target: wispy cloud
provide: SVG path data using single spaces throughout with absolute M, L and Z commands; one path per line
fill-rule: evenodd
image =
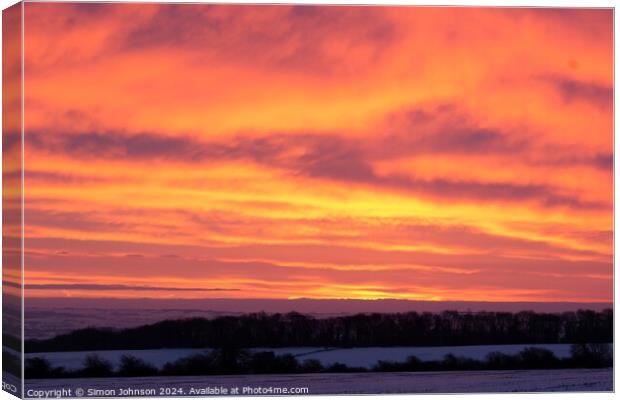
M 228 288 L 210 288 L 188 287 L 169 287 L 147 286 L 124 285 L 118 284 L 28 284 L 24 287 L 28 290 L 82 290 L 93 291 L 154 291 L 177 292 L 220 292 L 237 291 L 240 289 Z

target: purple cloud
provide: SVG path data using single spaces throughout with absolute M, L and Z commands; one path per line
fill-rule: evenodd
M 76 290 L 99 291 L 200 291 L 204 292 L 221 291 L 238 291 L 241 289 L 229 288 L 209 288 L 187 287 L 188 288 L 172 287 L 143 286 L 116 284 L 28 284 L 24 287 L 29 290 Z

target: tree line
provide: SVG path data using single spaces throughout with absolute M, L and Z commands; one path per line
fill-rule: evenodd
M 461 313 L 453 311 L 438 313 L 379 313 L 320 318 L 295 313 L 281 314 L 254 313 L 241 316 L 225 316 L 212 319 L 197 318 L 165 321 L 128 329 L 98 328 L 85 328 L 44 340 L 26 340 L 25 352 L 109 350 L 166 348 L 279 347 L 307 346 L 316 347 L 422 346 L 439 346 L 556 343 L 613 343 L 613 313 L 611 309 L 601 311 L 584 310 L 560 313 L 539 313 L 528 311 L 514 313 L 500 312 Z
M 25 375 L 27 379 L 118 377 L 175 376 L 262 374 L 333 373 L 360 372 L 398 372 L 453 371 L 500 370 L 586 368 L 609 368 L 613 364 L 609 344 L 577 344 L 571 346 L 571 358 L 558 358 L 548 349 L 532 347 L 526 348 L 516 355 L 508 355 L 497 352 L 489 353 L 483 361 L 448 354 L 440 361 L 423 361 L 414 356 L 410 356 L 403 362 L 380 361 L 371 368 L 350 367 L 341 363 L 335 363 L 325 367 L 319 360 L 311 359 L 300 362 L 291 354 L 277 355 L 273 352 L 251 352 L 234 348 L 226 348 L 203 352 L 170 362 L 159 368 L 131 355 L 123 355 L 116 369 L 110 362 L 95 355 L 89 355 L 84 359 L 82 368 L 71 370 L 52 366 L 47 359 L 39 357 L 27 359 L 25 367 Z

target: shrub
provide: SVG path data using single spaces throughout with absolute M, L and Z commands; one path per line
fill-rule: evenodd
M 476 360 L 469 358 L 462 357 L 458 357 L 451 353 L 445 356 L 440 365 L 441 370 L 477 370 L 483 367 L 482 363 Z
M 66 374 L 64 368 L 60 367 L 53 368 L 50 363 L 47 359 L 40 357 L 36 357 L 34 358 L 27 358 L 25 362 L 25 377 L 28 379 L 42 379 L 57 378 L 62 377 Z
M 240 374 L 249 372 L 249 368 L 251 360 L 250 354 L 245 350 L 234 347 L 224 347 L 212 351 L 211 355 L 216 373 L 221 374 Z
M 163 375 L 208 375 L 216 373 L 215 362 L 213 355 L 210 353 L 204 353 L 193 355 L 179 359 L 173 362 L 165 364 L 162 370 Z
M 113 369 L 111 363 L 107 361 L 96 355 L 88 355 L 85 359 L 83 363 L 83 368 L 78 371 L 78 375 L 86 377 L 108 377 L 113 376 Z
M 418 357 L 414 356 L 409 356 L 405 362 L 407 370 L 410 371 L 414 371 L 423 370 L 424 366 L 424 362 L 421 361 Z
M 309 359 L 304 361 L 303 361 L 301 365 L 299 367 L 299 371 L 302 373 L 316 373 L 323 372 L 324 368 L 320 361 L 315 359 Z
M 580 343 L 571 345 L 571 354 L 573 363 L 579 366 L 593 368 L 611 366 L 613 362 L 611 350 L 610 346 L 605 343 Z
M 515 368 L 516 364 L 517 364 L 516 357 L 507 355 L 503 353 L 499 352 L 492 352 L 486 355 L 486 362 L 488 369 L 499 370 L 511 369 Z
M 326 369 L 326 372 L 348 372 L 348 368 L 345 364 L 341 363 L 335 363 L 331 365 Z
M 526 369 L 548 369 L 557 368 L 561 361 L 556 357 L 552 351 L 547 349 L 532 347 L 527 347 L 518 354 L 518 359 L 522 367 Z
M 274 352 L 259 352 L 252 355 L 250 363 L 250 368 L 253 373 L 294 373 L 298 372 L 299 365 L 295 357 L 290 354 L 285 354 L 277 357 Z
M 378 372 L 395 372 L 404 371 L 405 369 L 405 364 L 396 362 L 384 361 L 378 361 L 372 369 L 373 371 Z
M 149 376 L 156 375 L 158 371 L 156 367 L 136 357 L 128 355 L 123 355 L 121 358 L 120 365 L 118 370 L 117 375 L 127 377 L 145 376 Z

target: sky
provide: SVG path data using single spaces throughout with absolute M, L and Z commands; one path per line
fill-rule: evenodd
M 155 298 L 160 299 L 225 298 L 320 298 L 497 301 L 612 301 L 613 291 L 613 15 L 609 9 L 355 7 L 25 3 L 25 162 L 25 276 L 27 297 Z

